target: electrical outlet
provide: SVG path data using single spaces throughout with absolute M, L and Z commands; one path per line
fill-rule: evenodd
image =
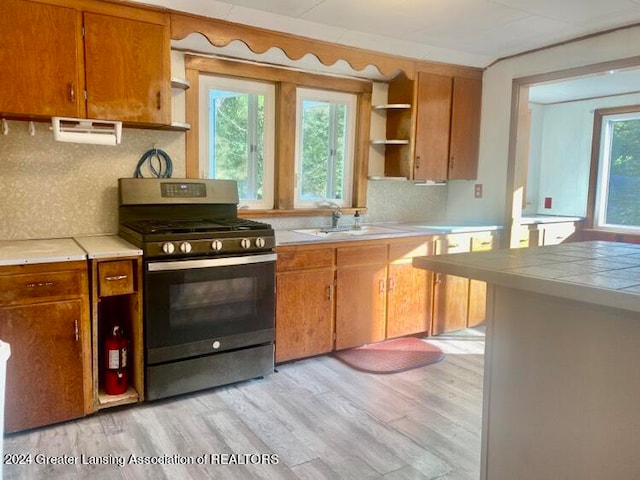
M 474 187 L 474 198 L 482 198 L 483 194 L 483 185 L 481 184 L 475 184 Z
M 544 202 L 544 208 L 547 209 L 551 209 L 552 207 L 552 197 L 545 197 Z

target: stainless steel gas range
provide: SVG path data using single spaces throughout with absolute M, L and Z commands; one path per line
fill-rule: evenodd
M 119 180 L 119 235 L 143 250 L 144 268 L 144 310 L 146 398 L 152 400 L 268 375 L 274 371 L 275 303 L 275 235 L 269 224 L 237 218 L 238 195 L 236 182 L 223 180 L 132 178 Z

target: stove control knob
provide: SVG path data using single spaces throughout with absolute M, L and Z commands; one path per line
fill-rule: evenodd
M 264 248 L 265 244 L 265 242 L 264 238 L 260 237 L 258 237 L 255 241 L 256 246 L 259 248 Z
M 242 238 L 240 242 L 240 245 L 242 249 L 248 249 L 251 247 L 251 243 L 250 239 L 246 238 Z
M 162 251 L 166 254 L 173 254 L 175 250 L 175 248 L 174 244 L 170 242 L 167 242 L 162 245 Z
M 213 240 L 211 243 L 211 249 L 215 251 L 221 251 L 223 247 L 223 244 L 221 240 Z
M 192 248 L 191 244 L 188 242 L 182 242 L 179 247 L 181 253 L 187 254 L 191 252 Z

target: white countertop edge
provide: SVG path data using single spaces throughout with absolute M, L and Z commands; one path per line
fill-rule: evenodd
M 462 233 L 468 233 L 503 230 L 503 227 L 498 225 L 456 226 L 447 226 L 429 225 L 415 222 L 409 223 L 395 223 L 386 222 L 382 223 L 374 223 L 368 224 L 374 226 L 381 226 L 397 230 L 396 232 L 389 232 L 373 234 L 333 237 L 319 237 L 312 235 L 295 232 L 294 229 L 282 229 L 276 230 L 276 246 L 300 245 L 309 244 L 334 243 L 344 243 L 368 240 L 406 238 L 425 236 L 432 236 Z
M 113 234 L 108 234 L 104 235 L 94 235 L 90 236 L 72 237 L 75 241 L 87 254 L 87 258 L 92 259 L 98 259 L 115 258 L 140 256 L 143 254 L 142 250 L 131 244 L 117 235 Z
M 639 298 L 640 294 L 630 291 L 610 289 L 560 280 L 538 277 L 505 271 L 493 270 L 486 268 L 455 263 L 442 258 L 434 257 L 414 257 L 413 262 L 414 267 L 483 281 L 505 287 L 529 291 L 541 294 L 592 304 L 599 305 L 631 311 L 640 312 L 640 303 Z
M 77 254 L 79 255 L 61 256 L 51 256 L 28 258 L 23 258 L 1 259 L 0 262 L 0 266 L 8 266 L 32 264 L 53 263 L 73 261 L 83 261 L 87 259 L 87 254 Z

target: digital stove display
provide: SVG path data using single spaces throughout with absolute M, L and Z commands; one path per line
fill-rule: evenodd
M 206 197 L 206 187 L 204 183 L 190 183 L 168 182 L 163 182 L 160 184 L 161 188 L 161 196 L 167 198 L 191 198 Z

